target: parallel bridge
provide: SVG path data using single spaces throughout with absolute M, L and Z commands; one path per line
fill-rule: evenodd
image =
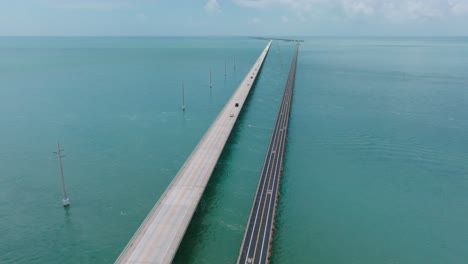
M 290 70 L 279 111 L 278 112 L 271 138 L 263 165 L 260 177 L 246 229 L 239 254 L 237 264 L 268 263 L 274 227 L 274 221 L 279 191 L 279 187 L 288 126 L 292 95 L 294 85 L 299 44 L 297 43 Z

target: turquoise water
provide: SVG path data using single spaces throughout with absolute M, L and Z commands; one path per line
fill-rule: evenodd
M 2 37 L 0 44 L 0 263 L 112 263 L 117 257 L 266 44 L 265 41 L 242 38 L 16 38 Z M 468 102 L 468 38 L 307 38 L 300 51 L 271 263 L 466 263 L 468 240 L 468 118 L 466 114 Z M 293 44 L 280 42 L 273 44 L 258 80 L 240 117 L 185 236 L 174 263 L 234 263 L 237 255 L 292 54 Z M 65 150 L 64 169 L 71 205 L 67 210 L 62 209 L 58 165 L 54 155 L 56 140 L 60 140 Z M 181 81 L 185 82 L 187 112 L 181 112 Z M 213 89 L 209 89 L 208 81 L 210 65 L 213 69 Z M 224 73 L 225 59 L 227 67 L 226 79 Z

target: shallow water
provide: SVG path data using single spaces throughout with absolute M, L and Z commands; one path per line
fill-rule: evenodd
M 0 263 L 112 263 L 116 258 L 171 180 L 264 47 L 265 41 L 241 38 L 4 38 L 0 39 L 0 199 Z M 468 38 L 307 38 L 300 51 L 271 263 L 465 263 L 468 258 L 468 228 L 464 221 L 468 216 L 468 120 L 466 113 L 468 98 Z M 175 259 L 174 263 L 235 263 L 292 54 L 293 44 L 273 43 L 262 70 L 211 179 Z M 60 140 L 65 150 L 64 169 L 71 205 L 66 211 L 62 209 L 58 165 L 54 155 L 56 140 Z M 187 112 L 181 112 L 181 81 L 185 82 Z M 213 70 L 213 89 L 208 86 L 210 65 Z M 227 73 L 224 77 L 225 59 Z

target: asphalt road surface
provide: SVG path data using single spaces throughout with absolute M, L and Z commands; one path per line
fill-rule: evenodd
M 274 220 L 279 190 L 279 185 L 282 169 L 282 163 L 284 154 L 286 139 L 290 110 L 291 101 L 294 84 L 299 45 L 298 43 L 293 57 L 288 79 L 286 83 L 282 101 L 277 116 L 271 138 L 265 158 L 258 185 L 243 240 L 238 259 L 238 264 L 264 263 L 268 263 L 273 232 L 274 232 Z

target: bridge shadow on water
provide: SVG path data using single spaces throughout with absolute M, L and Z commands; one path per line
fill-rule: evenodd
M 219 192 L 223 183 L 223 176 L 229 175 L 230 162 L 236 149 L 236 145 L 245 129 L 244 125 L 247 120 L 247 116 L 256 90 L 257 84 L 262 78 L 263 66 L 260 70 L 242 109 L 216 165 L 199 203 L 177 252 L 172 263 L 178 264 L 195 263 L 204 263 L 194 254 L 199 246 L 203 246 L 203 241 L 199 241 L 202 234 L 209 231 L 212 224 L 208 219 L 211 210 L 219 207 L 218 202 L 218 197 L 223 194 Z M 240 248 L 240 243 L 237 249 Z

